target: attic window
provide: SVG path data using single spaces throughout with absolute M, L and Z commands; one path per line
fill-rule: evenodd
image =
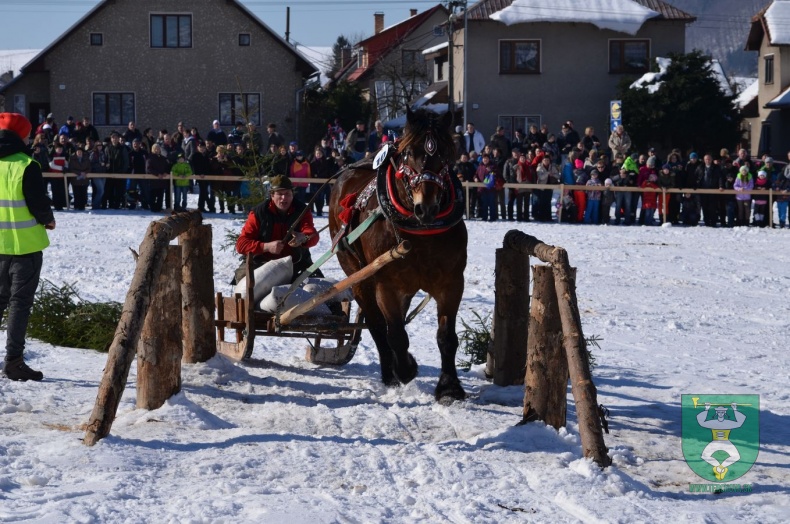
M 101 33 L 90 33 L 90 45 L 93 46 L 102 46 L 103 44 L 103 34 Z
M 650 50 L 650 40 L 609 40 L 609 73 L 644 73 L 649 70 Z
M 160 14 L 150 16 L 150 46 L 153 48 L 192 48 L 192 15 Z
M 239 33 L 238 42 L 239 40 L 239 46 L 250 46 L 251 44 L 251 35 L 248 33 Z
M 500 43 L 499 64 L 500 62 L 500 74 L 539 74 L 541 71 L 541 44 L 540 40 L 524 40 L 516 41 L 502 40 Z

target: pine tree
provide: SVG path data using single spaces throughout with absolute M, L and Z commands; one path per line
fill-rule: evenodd
M 712 72 L 710 58 L 698 50 L 685 54 L 670 54 L 671 63 L 662 77 L 639 88 L 630 88 L 633 79 L 626 79 L 619 85 L 619 96 L 623 104 L 623 122 L 637 150 L 644 150 L 648 147 L 654 147 L 663 152 L 676 147 L 682 151 L 717 152 L 723 147 L 733 150 L 742 137 L 740 126 L 740 117 L 734 103 L 735 96 L 729 96 L 723 92 L 718 80 Z M 648 91 L 647 86 L 661 82 L 654 94 Z

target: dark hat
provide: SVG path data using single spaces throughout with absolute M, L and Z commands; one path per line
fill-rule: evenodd
M 270 185 L 270 193 L 278 190 L 293 190 L 293 185 L 291 181 L 287 176 L 283 175 L 279 175 L 273 177 L 269 179 Z
M 672 166 L 668 163 L 665 163 L 662 167 L 662 169 L 672 170 Z
M 0 113 L 0 129 L 12 131 L 22 139 L 28 138 L 32 129 L 32 125 L 28 119 L 23 115 L 16 113 Z
M 296 157 L 302 157 L 304 156 L 304 152 L 301 150 L 297 150 L 295 154 Z
M 132 142 L 133 143 L 141 143 L 141 140 L 138 138 L 134 138 Z
M 356 123 L 356 125 L 364 125 L 365 123 L 364 121 L 360 120 L 359 119 Z
M 73 116 L 68 116 L 67 119 L 67 121 L 72 121 L 74 120 Z
M 291 141 L 289 144 L 289 146 L 298 146 L 298 143 L 295 141 Z
M 244 122 L 240 120 L 237 120 L 235 124 L 235 126 L 244 126 Z
M 691 159 L 696 159 L 698 158 L 698 154 L 696 152 L 692 152 L 689 157 Z

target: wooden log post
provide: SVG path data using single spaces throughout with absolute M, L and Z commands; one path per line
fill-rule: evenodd
M 216 355 L 217 344 L 214 332 L 214 318 L 215 312 L 213 266 L 212 231 L 211 225 L 202 225 L 188 230 L 179 237 L 182 259 L 181 295 L 183 309 L 181 331 L 183 335 L 183 363 L 205 362 Z
M 163 255 L 165 259 L 164 265 L 158 277 L 156 287 L 147 312 L 141 334 L 137 352 L 138 369 L 137 380 L 137 408 L 152 410 L 161 407 L 166 400 L 180 391 L 181 383 L 182 338 L 181 334 L 182 318 L 181 276 L 182 272 L 182 246 L 165 246 Z
M 88 423 L 83 443 L 91 446 L 108 435 L 124 390 L 133 358 L 134 358 L 142 327 L 159 274 L 164 263 L 163 248 L 179 235 L 191 227 L 200 225 L 202 218 L 199 212 L 194 211 L 173 216 L 151 223 L 139 248 L 139 256 L 133 278 L 126 296 L 121 315 L 114 337 L 109 349 L 107 361 L 99 387 L 97 398 Z
M 527 361 L 527 345 L 529 321 L 529 256 L 521 251 L 507 248 L 496 249 L 495 278 L 495 311 L 493 320 L 496 330 L 493 340 L 493 383 L 499 386 L 508 386 L 523 383 L 525 366 Z
M 548 265 L 533 266 L 534 279 L 529 318 L 529 337 L 527 345 L 527 364 L 525 378 L 525 393 L 522 423 L 540 420 L 557 429 L 566 426 L 568 370 L 567 358 L 564 350 L 562 337 L 563 333 L 554 281 L 553 269 Z
M 604 441 L 600 416 L 598 411 L 597 392 L 591 376 L 581 324 L 575 289 L 575 279 L 569 263 L 567 252 L 562 248 L 548 245 L 533 237 L 517 230 L 511 230 L 505 235 L 504 246 L 522 251 L 552 265 L 556 292 L 563 332 L 563 344 L 567 357 L 573 395 L 576 408 L 583 453 L 585 457 L 592 458 L 601 468 L 611 464 Z

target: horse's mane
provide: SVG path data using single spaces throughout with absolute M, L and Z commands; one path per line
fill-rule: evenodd
M 444 158 L 454 161 L 456 157 L 455 144 L 451 135 L 446 115 L 437 113 L 424 109 L 419 109 L 411 113 L 411 115 L 407 120 L 403 136 L 399 142 L 398 150 L 401 154 L 408 150 L 421 151 L 427 134 L 431 133 L 437 143 L 438 149 Z

